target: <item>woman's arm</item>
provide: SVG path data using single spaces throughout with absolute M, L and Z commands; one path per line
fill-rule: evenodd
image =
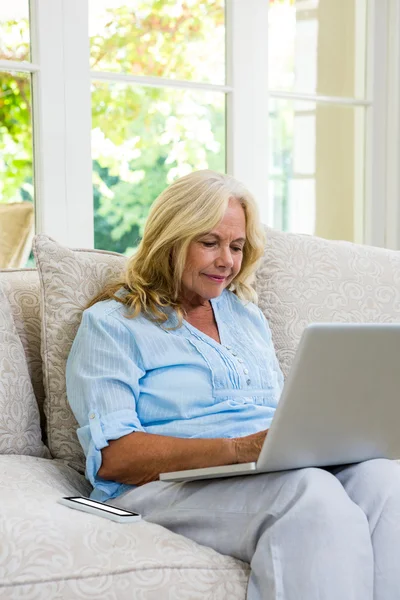
M 158 479 L 160 473 L 174 471 L 257 461 L 267 431 L 262 431 L 251 435 L 240 438 L 218 438 L 212 439 L 188 438 L 181 438 L 138 432 L 131 433 L 116 440 L 110 441 L 108 446 L 102 449 L 102 463 L 98 473 L 101 478 L 127 484 L 141 485 Z
M 95 308 L 85 312 L 67 362 L 67 382 L 68 398 L 80 426 L 78 433 L 87 456 L 86 473 L 93 486 L 97 485 L 97 477 L 114 482 L 140 485 L 158 479 L 160 473 L 165 472 L 256 461 L 266 433 L 262 432 L 237 439 L 223 438 L 180 438 L 146 433 L 138 418 L 135 399 L 140 395 L 139 381 L 145 372 L 133 334 L 112 314 L 97 314 Z

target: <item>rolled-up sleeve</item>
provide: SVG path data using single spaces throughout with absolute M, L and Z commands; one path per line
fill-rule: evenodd
M 117 439 L 135 431 L 145 431 L 140 422 L 136 410 L 136 403 L 140 389 L 140 380 L 145 374 L 140 354 L 132 332 L 120 319 L 124 318 L 111 314 L 99 316 L 90 310 L 83 313 L 83 317 L 67 361 L 66 377 L 68 401 L 80 426 L 77 434 L 86 456 L 86 475 L 93 486 L 100 490 L 104 487 L 110 492 L 110 482 L 106 482 L 96 475 L 102 463 L 101 449 L 107 446 L 110 440 Z M 120 484 L 116 483 L 112 495 L 119 493 Z

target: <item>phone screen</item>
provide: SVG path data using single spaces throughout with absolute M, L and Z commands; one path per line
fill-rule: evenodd
M 129 511 L 122 509 L 83 497 L 69 497 L 68 500 L 75 502 L 79 504 L 83 504 L 110 513 L 123 517 L 124 516 L 139 516 L 139 513 Z

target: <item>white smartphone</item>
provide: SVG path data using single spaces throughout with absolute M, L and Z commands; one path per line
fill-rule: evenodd
M 137 513 L 125 510 L 102 502 L 91 500 L 90 498 L 82 497 L 64 497 L 58 500 L 59 503 L 74 509 L 80 510 L 85 512 L 103 517 L 121 523 L 128 523 L 141 520 L 141 515 Z

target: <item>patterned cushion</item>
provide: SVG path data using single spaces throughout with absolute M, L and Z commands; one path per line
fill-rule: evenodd
M 82 312 L 90 300 L 102 290 L 109 281 L 117 276 L 125 266 L 126 258 L 119 254 L 101 251 L 83 250 L 73 250 L 62 246 L 47 236 L 41 234 L 34 237 L 33 247 L 41 285 L 42 337 L 42 354 L 45 395 L 44 407 L 47 423 L 47 442 L 53 456 L 64 461 L 79 471 L 84 472 L 85 459 L 76 434 L 77 424 L 67 400 L 65 377 L 66 361 L 80 322 Z
M 44 395 L 42 365 L 40 350 L 41 323 L 39 295 L 39 277 L 36 269 L 9 269 L 0 271 L 0 285 L 3 289 L 9 301 L 15 325 L 23 346 L 30 376 L 41 416 L 42 434 L 45 435 L 44 415 L 43 410 Z
M 2 551 L 0 575 L 0 597 L 10 600 L 51 598 L 81 600 L 106 599 L 130 600 L 137 597 L 146 600 L 210 598 L 217 600 L 244 600 L 250 571 L 248 564 L 229 556 L 223 555 L 158 525 L 144 521 L 124 525 L 68 508 L 57 503 L 61 496 L 90 494 L 90 485 L 76 471 L 58 462 L 19 456 L 0 457 L 0 507 L 7 518 L 0 519 L 0 535 Z
M 400 252 L 341 241 L 331 241 L 308 235 L 286 233 L 266 228 L 267 242 L 264 258 L 256 274 L 256 290 L 259 295 L 259 305 L 269 322 L 277 355 L 284 375 L 288 374 L 303 329 L 311 322 L 400 322 Z
M 25 357 L 25 352 L 15 326 L 9 302 L 4 291 L 0 287 L 0 425 L 0 454 L 17 454 L 44 457 L 49 456 L 48 450 L 44 445 L 41 438 L 40 420 L 38 407 L 31 382 Z

